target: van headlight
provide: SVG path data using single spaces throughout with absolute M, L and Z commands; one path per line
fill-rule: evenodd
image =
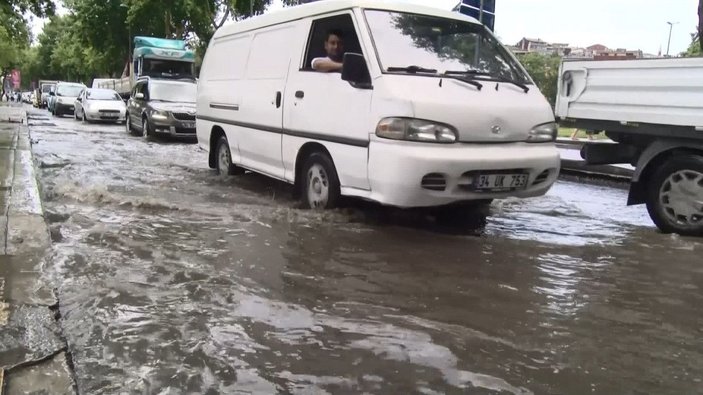
M 550 122 L 533 127 L 530 131 L 527 138 L 527 142 L 534 143 L 547 142 L 551 142 L 556 140 L 557 135 L 558 131 L 558 127 L 556 123 Z
M 168 119 L 168 112 L 164 111 L 156 110 L 152 112 L 152 118 L 155 120 L 159 120 L 164 121 Z
M 376 135 L 383 138 L 398 140 L 439 143 L 453 143 L 457 141 L 457 133 L 455 129 L 448 125 L 430 121 L 408 118 L 385 118 L 378 123 L 376 130 Z

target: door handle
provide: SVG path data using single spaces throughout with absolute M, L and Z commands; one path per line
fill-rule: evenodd
M 295 92 L 295 97 L 300 99 L 304 98 L 304 94 L 305 95 L 303 91 L 299 90 Z
M 276 108 L 280 108 L 282 99 L 282 94 L 279 90 L 276 94 Z

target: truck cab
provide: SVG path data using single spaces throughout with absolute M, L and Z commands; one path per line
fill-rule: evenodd
M 121 78 L 104 80 L 96 83 L 98 88 L 115 90 L 124 98 L 129 98 L 130 93 L 140 77 L 162 78 L 169 79 L 195 79 L 195 70 L 194 66 L 195 58 L 194 52 L 186 47 L 186 41 L 140 36 L 135 36 L 134 41 L 134 49 L 132 55 L 132 61 L 126 66 Z

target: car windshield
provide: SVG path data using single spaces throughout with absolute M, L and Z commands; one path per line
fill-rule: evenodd
M 193 83 L 152 83 L 149 89 L 150 90 L 149 94 L 151 100 L 167 101 L 172 102 L 181 102 L 194 103 L 196 102 L 197 88 L 197 84 Z
M 381 64 L 385 72 L 411 72 L 443 73 L 448 71 L 452 74 L 465 73 L 473 77 L 505 79 L 525 84 L 532 83 L 519 64 L 511 57 L 507 51 L 484 26 L 474 23 L 452 19 L 415 14 L 374 10 L 366 10 L 365 13 Z
M 77 97 L 85 87 L 84 86 L 76 85 L 62 85 L 58 87 L 57 92 L 57 96 Z
M 112 101 L 121 100 L 120 96 L 116 92 L 108 90 L 89 90 L 86 94 L 86 98 L 90 100 L 107 100 Z

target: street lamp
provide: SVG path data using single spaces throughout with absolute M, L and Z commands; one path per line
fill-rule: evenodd
M 678 22 L 667 22 L 668 25 L 669 23 L 670 28 L 668 41 L 667 48 L 666 56 L 669 57 L 669 53 L 671 38 L 673 27 L 673 25 L 680 23 Z

